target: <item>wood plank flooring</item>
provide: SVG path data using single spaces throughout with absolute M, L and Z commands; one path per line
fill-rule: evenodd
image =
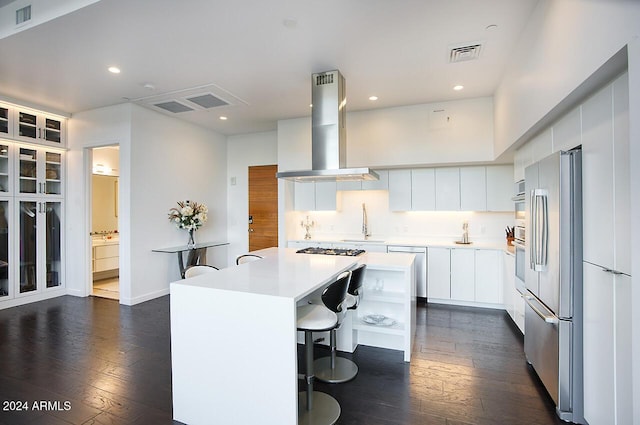
M 0 425 L 38 424 L 178 424 L 172 418 L 169 307 L 169 296 L 131 307 L 120 306 L 116 301 L 94 297 L 80 298 L 67 296 L 0 311 Z M 332 394 L 342 405 L 341 425 L 370 425 L 557 424 L 564 423 L 555 416 L 553 404 L 530 367 L 526 363 L 523 353 L 523 339 L 503 311 L 431 305 L 418 308 L 417 335 L 411 364 L 404 363 L 400 352 L 361 346 L 351 357 L 359 364 L 360 372 L 354 381 L 338 385 L 317 384 L 315 388 Z M 28 403 L 29 411 L 7 411 L 10 401 Z M 46 410 L 33 410 L 33 402 L 52 401 Z M 316 348 L 316 356 L 329 354 L 325 348 Z M 216 424 L 214 411 L 210 424 Z

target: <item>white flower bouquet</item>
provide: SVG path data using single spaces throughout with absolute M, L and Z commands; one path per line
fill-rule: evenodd
M 187 200 L 183 202 L 181 201 L 177 202 L 179 208 L 171 208 L 169 212 L 168 217 L 178 228 L 188 230 L 190 233 L 196 230 L 204 224 L 207 220 L 208 209 L 206 205 Z

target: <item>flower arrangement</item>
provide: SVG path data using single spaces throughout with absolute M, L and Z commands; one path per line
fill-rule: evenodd
M 207 220 L 208 209 L 207 205 L 187 200 L 177 202 L 179 208 L 171 208 L 169 211 L 168 217 L 178 228 L 188 230 L 190 233 L 196 230 L 204 224 Z

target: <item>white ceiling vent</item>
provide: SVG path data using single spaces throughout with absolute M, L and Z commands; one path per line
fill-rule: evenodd
M 15 19 L 16 26 L 22 24 L 31 20 L 31 4 L 16 10 Z
M 184 112 L 193 111 L 194 109 L 187 106 L 177 101 L 168 101 L 166 102 L 154 103 L 153 105 L 166 111 L 173 113 L 180 113 Z
M 194 113 L 200 111 L 211 110 L 214 108 L 221 108 L 243 104 L 248 106 L 247 102 L 235 96 L 223 89 L 213 84 L 209 84 L 200 86 L 147 96 L 130 100 L 137 104 L 166 113 L 168 112 L 173 114 L 182 113 Z
M 186 98 L 190 102 L 194 103 L 203 108 L 208 109 L 216 107 L 228 105 L 229 103 L 215 96 L 211 93 L 204 94 Z
M 460 62 L 477 59 L 479 58 L 482 48 L 482 44 L 478 42 L 479 43 L 470 43 L 462 45 L 450 46 L 449 58 L 449 62 L 452 63 Z

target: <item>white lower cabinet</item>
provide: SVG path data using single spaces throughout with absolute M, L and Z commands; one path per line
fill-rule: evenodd
M 475 254 L 473 249 L 451 249 L 451 278 L 450 282 L 451 288 L 451 299 L 463 301 L 475 301 Z
M 520 292 L 516 289 L 515 280 L 515 257 L 505 252 L 503 254 L 503 267 L 502 286 L 503 302 L 505 310 L 524 335 L 524 317 L 525 301 Z
M 501 270 L 502 252 L 497 250 L 475 250 L 475 302 L 503 304 L 502 289 L 503 283 Z
M 583 267 L 584 301 L 583 357 L 584 361 L 584 417 L 590 425 L 620 425 L 633 423 L 632 387 L 631 326 L 631 277 L 621 274 L 616 275 L 606 271 L 601 267 L 585 262 Z
M 503 308 L 501 250 L 492 250 L 461 248 L 436 248 L 428 247 L 428 268 L 427 272 L 428 302 L 469 305 L 475 305 L 496 308 Z
M 447 300 L 451 299 L 450 270 L 450 248 L 434 248 L 428 247 L 427 264 L 427 293 L 428 301 L 435 299 Z

